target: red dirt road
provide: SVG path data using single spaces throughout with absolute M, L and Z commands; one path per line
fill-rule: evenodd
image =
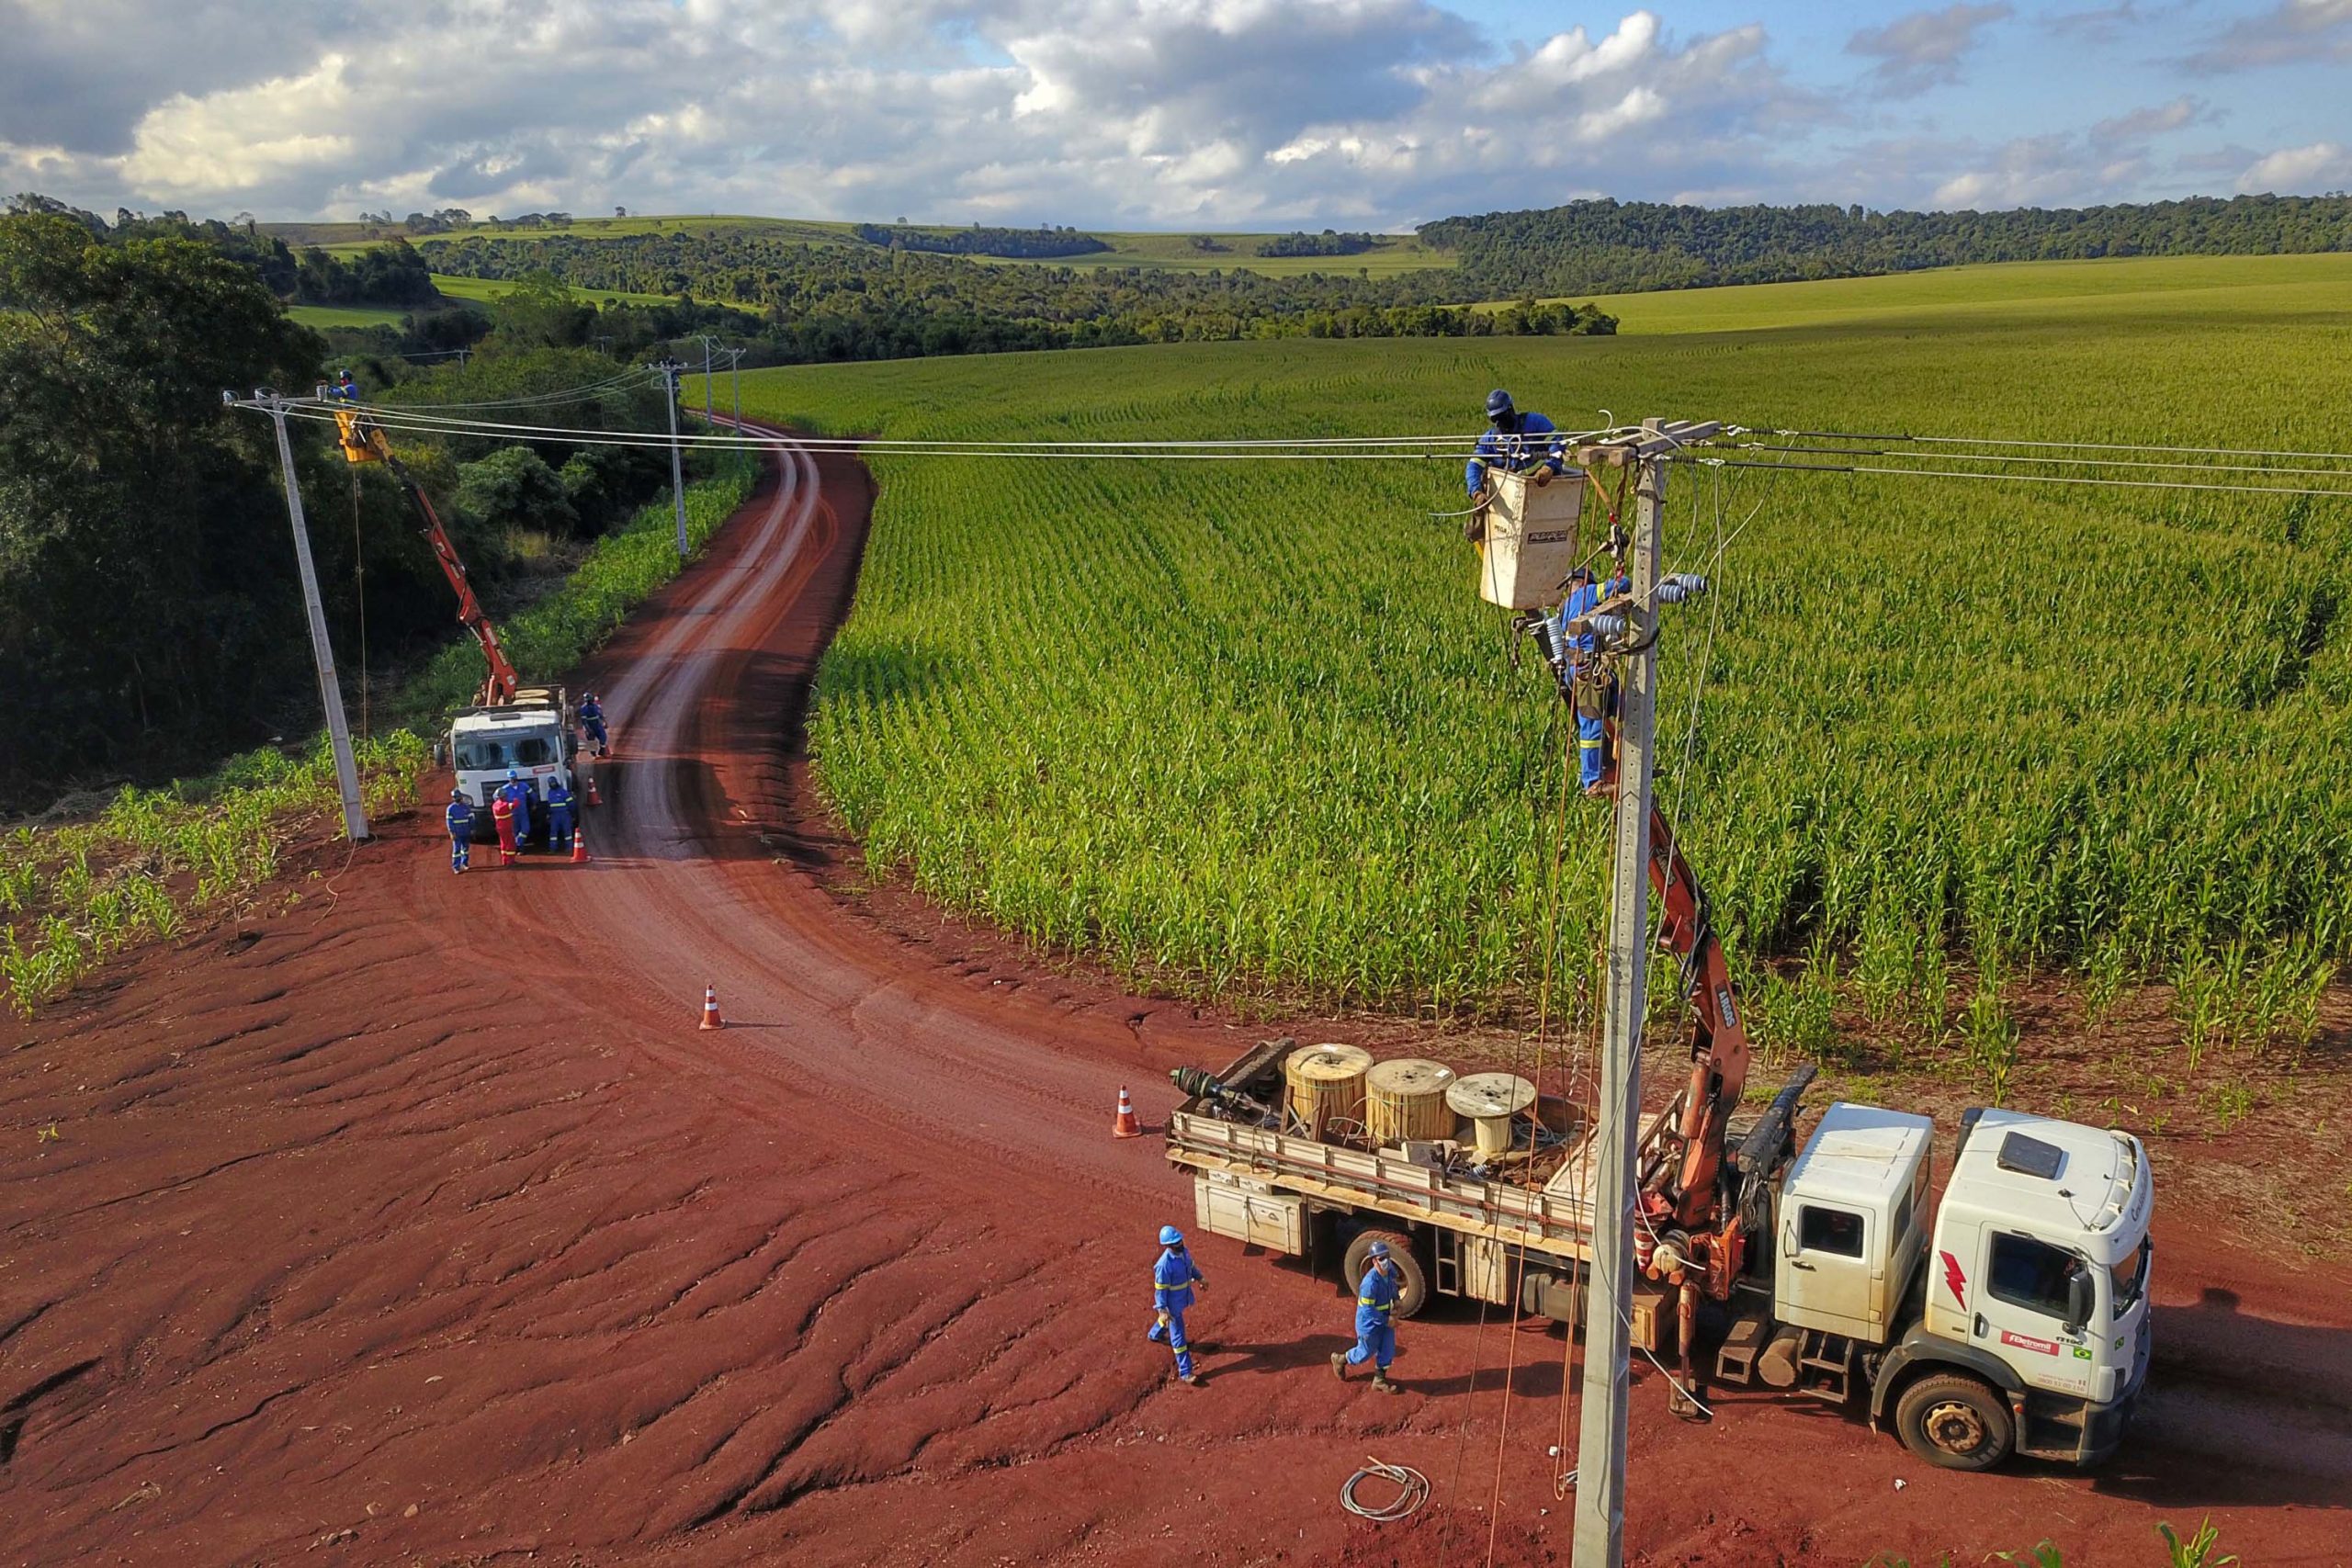
M 1012 964 L 989 938 L 910 941 L 842 904 L 816 874 L 835 852 L 791 751 L 809 675 L 853 590 L 870 494 L 861 468 L 781 446 L 777 477 L 592 671 L 618 741 L 587 827 L 595 863 L 451 876 L 432 823 L 413 813 L 286 915 L 114 965 L 0 1059 L 0 1561 L 473 1562 L 526 1555 L 580 1562 L 1469 1562 L 1483 1560 L 1500 1461 L 1495 1562 L 1566 1562 L 1567 1516 L 1544 1450 L 1563 1427 L 1561 1340 L 1455 1314 L 1405 1325 L 1401 1398 L 1333 1382 L 1322 1359 L 1346 1340 L 1350 1305 L 1334 1283 L 1205 1238 L 1205 1390 L 1170 1386 L 1165 1355 L 1144 1344 L 1152 1231 L 1192 1207 L 1156 1142 L 1107 1136 L 1116 1088 L 1130 1084 L 1148 1129 L 1172 1103 L 1167 1067 L 1223 1061 L 1259 1034 L 1198 1010 Z M 2167 1212 L 2159 1225 L 2156 1383 L 2141 1427 L 2109 1470 L 1946 1476 L 1842 1414 L 1758 1397 L 1727 1397 L 1709 1427 L 1670 1421 L 1656 1378 L 1637 1376 L 1628 1543 L 1646 1562 L 1857 1563 L 1879 1550 L 1969 1562 L 2051 1535 L 2075 1565 L 2158 1561 L 2153 1522 L 2213 1517 L 2250 1565 L 2352 1562 L 2352 1271 L 2232 1247 L 2228 1217 Z M 1410 1524 L 1379 1529 L 1340 1513 L 1337 1487 L 1367 1453 L 1427 1471 L 1437 1500 Z M 729 1030 L 694 1030 L 704 983 L 717 984 Z

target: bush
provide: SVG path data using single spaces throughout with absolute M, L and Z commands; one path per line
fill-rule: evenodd
M 492 526 L 568 536 L 577 533 L 582 520 L 569 495 L 569 488 L 535 451 L 524 446 L 511 446 L 458 468 L 458 504 Z

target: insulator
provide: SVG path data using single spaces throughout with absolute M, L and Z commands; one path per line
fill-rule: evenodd
M 1673 574 L 1661 579 L 1657 587 L 1657 596 L 1660 602 L 1668 604 L 1679 604 L 1704 593 L 1708 587 L 1707 580 L 1700 574 Z
M 1631 628 L 1631 617 L 1621 613 L 1597 613 L 1587 617 L 1587 623 L 1596 637 L 1605 641 L 1618 640 L 1627 637 Z

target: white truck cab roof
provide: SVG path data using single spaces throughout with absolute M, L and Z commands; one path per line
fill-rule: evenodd
M 1928 1153 L 1934 1124 L 1928 1117 L 1840 1101 L 1828 1107 L 1786 1177 L 1787 1190 L 1870 1208 L 1903 1189 Z
M 2083 1252 L 2109 1267 L 2126 1256 L 2144 1235 L 2154 1196 L 2144 1147 L 2132 1135 L 2012 1111 L 1984 1110 L 1967 1132 L 1948 1187 L 1946 1201 L 2025 1223 L 2044 1235 L 2075 1236 Z

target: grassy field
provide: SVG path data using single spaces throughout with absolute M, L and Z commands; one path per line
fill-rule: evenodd
M 397 328 L 404 316 L 411 312 L 405 308 L 353 306 L 291 305 L 285 310 L 288 318 L 304 325 L 322 330 L 342 328 L 364 329 L 381 325 Z
M 403 317 L 413 312 L 409 307 L 288 306 L 287 315 L 302 324 L 320 329 L 399 326 Z M 446 301 L 489 303 L 514 286 L 511 281 L 434 274 L 433 282 Z M 593 303 L 667 304 L 666 297 L 630 291 L 573 288 L 573 297 Z
M 1094 235 L 1111 244 L 1113 250 L 1044 262 L 982 256 L 967 259 L 1003 265 L 1061 265 L 1084 267 L 1137 266 L 1184 271 L 1243 268 L 1269 275 L 1367 271 L 1375 276 L 1456 265 L 1453 254 L 1427 248 L 1412 236 L 1382 236 L 1374 249 L 1359 255 L 1323 257 L 1260 257 L 1255 247 L 1274 233 L 1220 232 L 1197 236 L 1220 248 L 1204 251 L 1188 233 L 1100 231 Z M 469 235 L 525 240 L 567 237 L 591 240 L 669 231 L 699 232 L 746 231 L 769 238 L 819 244 L 859 244 L 850 222 L 724 215 L 580 219 L 563 229 L 469 228 L 413 241 L 429 255 L 435 243 Z M 319 243 L 331 253 L 351 253 L 379 243 L 357 225 L 265 225 L 297 244 Z M 939 232 L 952 231 L 953 226 L 916 226 Z
M 2171 977 L 2207 1032 L 2263 1036 L 2309 1013 L 2330 964 L 2352 953 L 2352 660 L 2335 614 L 2352 573 L 2352 502 L 1676 468 L 1668 564 L 1701 568 L 1734 529 L 1710 600 L 1676 613 L 1666 635 L 1663 788 L 1744 964 L 1765 953 L 1813 960 L 1747 976 L 1751 1010 L 1797 1048 L 1857 1006 L 1894 1042 L 1964 1037 L 2003 1073 L 2005 975 L 2077 964 L 2096 997 L 2135 976 Z M 854 614 L 825 664 L 813 732 L 825 785 L 877 865 L 905 867 L 937 897 L 1036 938 L 1219 987 L 1274 987 L 1446 1012 L 1517 1011 L 1542 973 L 1558 774 L 1569 730 L 1539 673 L 1510 668 L 1498 614 L 1479 604 L 1458 528 L 1459 462 L 1161 462 L 876 457 L 882 497 Z M 747 410 L 830 431 L 978 437 L 1252 436 L 1469 429 L 1491 385 L 1572 423 L 1598 409 L 1773 425 L 2352 451 L 2352 342 L 2337 257 L 2018 271 L 2004 301 L 1990 274 L 1951 275 L 1967 299 L 1895 300 L 1868 283 L 1716 291 L 1703 305 L 1727 331 L 1565 340 L 1285 342 L 791 368 L 744 377 Z M 1559 970 L 1576 971 L 1598 933 L 1603 807 L 1571 802 Z
M 1978 315 L 1985 325 L 2046 323 L 2063 330 L 2127 317 L 2177 317 L 2185 329 L 2206 330 L 2212 322 L 2243 323 L 2267 318 L 2341 325 L 2352 321 L 2352 253 L 2282 256 L 2134 258 L 1969 266 L 1873 277 L 1608 296 L 1597 301 L 1631 333 L 1737 332 L 1818 324 L 1896 324 L 1919 316 L 1953 328 Z

